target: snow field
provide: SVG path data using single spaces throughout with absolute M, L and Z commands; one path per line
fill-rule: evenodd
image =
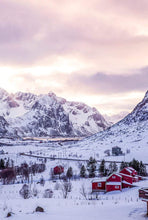
M 68 195 L 68 199 L 63 199 L 63 197 L 61 189 L 55 190 L 55 182 L 49 181 L 50 175 L 50 169 L 57 165 L 63 165 L 66 171 L 69 166 L 72 166 L 74 174 L 78 173 L 80 171 L 79 166 L 79 162 L 51 160 L 47 160 L 45 173 L 37 174 L 33 179 L 34 183 L 32 185 L 32 189 L 35 185 L 39 195 L 25 200 L 18 194 L 23 184 L 5 185 L 0 185 L 0 220 L 5 220 L 6 214 L 10 211 L 15 214 L 10 219 L 19 220 L 36 220 L 41 219 L 45 220 L 49 219 L 56 220 L 107 220 L 126 220 L 131 219 L 140 220 L 144 219 L 146 212 L 146 204 L 138 199 L 138 189 L 141 187 L 148 187 L 148 180 L 136 183 L 137 187 L 129 189 L 125 189 L 121 192 L 112 192 L 104 194 L 99 194 L 97 200 L 95 195 L 91 195 L 91 183 L 92 179 L 80 179 L 71 181 L 72 183 L 72 190 Z M 33 151 L 36 155 L 47 156 L 54 155 L 62 157 L 89 159 L 90 156 L 95 156 L 98 152 L 99 156 L 98 159 L 113 160 L 124 160 L 123 156 L 117 157 L 104 157 L 104 147 L 95 144 L 85 145 L 81 148 L 81 144 L 74 146 L 67 144 L 60 146 L 57 144 L 46 143 L 40 144 L 37 142 L 25 142 L 27 145 L 21 145 L 21 141 L 19 145 L 3 147 L 4 151 L 9 153 L 5 155 L 1 155 L 2 158 L 9 157 L 14 160 L 16 166 L 26 161 L 29 165 L 30 162 L 42 162 L 38 159 L 19 155 L 20 152 L 26 152 Z M 54 190 L 53 198 L 49 199 L 42 198 L 44 190 L 48 188 Z M 131 148 L 131 153 L 125 156 L 129 156 L 129 160 L 133 160 L 133 152 L 137 152 L 135 158 L 140 159 L 139 149 L 137 144 L 135 148 Z M 80 189 L 83 184 L 88 195 L 88 200 L 84 199 L 84 196 L 80 193 Z M 39 180 L 42 175 L 46 181 L 44 187 L 40 186 L 40 184 L 36 184 Z M 43 207 L 45 211 L 44 213 L 36 213 L 34 211 L 37 206 Z M 147 155 L 147 149 L 145 145 L 145 154 L 144 158 L 146 159 Z M 87 165 L 83 161 L 82 164 Z

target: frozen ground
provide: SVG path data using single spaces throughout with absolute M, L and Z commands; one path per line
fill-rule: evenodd
M 115 192 L 99 195 L 98 200 L 85 200 L 80 193 L 80 188 L 83 183 L 88 191 L 90 190 L 90 180 L 80 181 L 72 181 L 73 188 L 67 199 L 63 199 L 60 190 L 56 191 L 54 190 L 54 198 L 48 199 L 42 198 L 42 186 L 37 186 L 39 191 L 38 199 L 37 197 L 24 200 L 18 194 L 18 192 L 21 187 L 21 185 L 2 186 L 1 190 L 0 207 L 0 218 L 1 220 L 5 219 L 7 213 L 10 211 L 15 214 L 10 219 L 21 220 L 39 220 L 37 219 L 48 220 L 50 219 L 55 220 L 99 220 L 97 219 L 106 220 L 122 220 L 133 219 L 140 220 L 145 219 L 146 209 L 146 204 L 138 199 L 138 189 L 142 186 L 148 186 L 148 180 L 137 183 L 140 185 L 131 189 L 126 189 L 121 192 Z M 45 211 L 44 213 L 38 213 L 34 212 L 37 206 L 43 207 Z M 57 183 L 50 182 L 46 182 L 44 188 L 49 187 L 54 189 L 54 185 Z
M 125 155 L 117 156 L 108 156 L 103 152 L 108 149 L 109 149 L 111 153 L 112 147 L 116 146 L 115 140 L 113 139 L 109 141 L 104 141 L 96 142 L 95 139 L 88 142 L 87 139 L 83 141 L 75 142 L 75 145 L 73 142 L 53 143 L 49 142 L 49 143 L 45 141 L 45 143 L 39 143 L 39 141 L 32 142 L 28 141 L 22 142 L 21 141 L 17 142 L 17 141 L 13 142 L 14 146 L 1 146 L 0 149 L 1 151 L 2 149 L 6 152 L 8 152 L 8 155 L 1 155 L 1 157 L 9 156 L 9 157 L 14 159 L 18 163 L 23 161 L 21 160 L 33 160 L 32 158 L 28 158 L 21 156 L 20 158 L 19 153 L 22 152 L 29 153 L 31 150 L 34 155 L 41 156 L 49 157 L 54 155 L 56 157 L 64 158 L 89 159 L 90 156 L 94 157 L 98 160 L 100 160 L 104 159 L 108 161 L 130 161 L 134 158 L 140 160 L 141 160 L 146 163 L 148 163 L 147 157 L 148 153 L 148 140 L 147 135 L 143 141 L 144 142 L 132 142 L 131 140 L 129 143 L 127 139 L 125 142 L 121 142 L 117 146 L 120 146 L 122 150 Z M 129 153 L 127 153 L 127 149 L 130 149 Z
M 42 174 L 38 174 L 34 177 L 34 181 L 32 188 L 35 186 L 38 191 L 38 198 L 34 197 L 26 200 L 20 197 L 19 192 L 23 184 L 8 185 L 4 186 L 0 184 L 0 220 L 6 219 L 6 214 L 10 211 L 15 214 L 9 219 L 20 220 L 60 220 L 112 220 L 125 220 L 130 219 L 141 220 L 146 218 L 146 204 L 138 199 L 138 189 L 145 186 L 148 187 L 148 180 L 137 183 L 137 187 L 130 189 L 123 190 L 122 192 L 110 193 L 99 195 L 98 199 L 89 200 L 91 197 L 90 193 L 91 191 L 91 179 L 72 181 L 72 192 L 70 192 L 67 199 L 63 199 L 62 193 L 61 189 L 55 190 L 55 183 L 49 180 L 50 169 L 59 164 L 63 165 L 66 171 L 69 166 L 72 166 L 74 174 L 78 174 L 80 162 L 78 162 L 51 160 L 47 160 L 46 167 L 46 171 Z M 94 144 L 94 146 L 90 145 L 91 146 L 86 145 L 82 146 L 78 144 L 76 145 L 71 145 L 70 143 L 62 144 L 62 146 L 57 143 L 22 142 L 15 141 L 13 142 L 14 146 L 6 146 L 0 147 L 8 154 L 1 155 L 1 158 L 9 157 L 15 161 L 15 165 L 19 164 L 25 161 L 30 162 L 39 162 L 40 160 L 35 158 L 20 156 L 19 153 L 32 151 L 34 155 L 48 156 L 55 155 L 58 157 L 64 157 L 82 159 L 89 159 L 90 156 L 95 156 L 97 160 L 104 158 L 107 160 L 123 160 L 125 159 L 132 160 L 134 156 L 136 159 L 140 159 L 144 158 L 144 162 L 147 162 L 147 150 L 146 146 L 142 151 L 135 142 L 134 148 L 130 147 L 130 153 L 125 156 L 115 157 L 104 157 L 104 150 L 109 147 Z M 49 199 L 43 198 L 43 191 L 48 188 L 52 189 L 54 193 L 53 198 Z M 81 194 L 80 191 L 81 185 L 84 185 L 89 196 L 87 201 Z M 46 181 L 45 186 L 43 187 L 36 183 L 40 178 L 42 175 Z M 34 212 L 37 206 L 43 207 L 45 211 L 44 213 L 38 213 Z

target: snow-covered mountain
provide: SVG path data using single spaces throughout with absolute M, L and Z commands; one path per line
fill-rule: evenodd
M 87 136 L 106 129 L 109 125 L 100 113 L 94 108 L 92 108 L 83 103 L 66 101 L 65 99 L 57 97 L 54 93 L 51 92 L 45 95 L 37 95 L 30 93 L 25 93 L 19 92 L 15 94 L 9 94 L 4 90 L 0 88 L 0 131 L 1 135 L 8 134 L 13 134 L 21 136 Z
M 127 149 L 130 149 L 130 153 L 125 156 L 129 160 L 133 158 L 134 157 L 143 159 L 147 162 L 148 148 L 148 91 L 147 91 L 144 98 L 134 109 L 134 110 L 123 119 L 117 123 L 110 127 L 104 131 L 103 131 L 84 139 L 84 140 L 80 141 L 79 146 L 80 150 L 82 146 L 84 152 L 89 150 L 100 154 L 102 158 L 105 156 L 104 151 L 108 149 L 111 150 L 113 146 L 117 146 L 121 147 L 122 150 L 126 155 Z

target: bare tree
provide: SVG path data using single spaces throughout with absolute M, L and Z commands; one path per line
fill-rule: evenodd
M 60 186 L 59 182 L 56 182 L 54 189 L 57 190 L 61 189 L 60 188 Z
M 31 190 L 29 189 L 29 185 L 25 184 L 24 184 L 22 188 L 19 192 L 21 196 L 25 199 L 32 197 L 31 196 Z
M 32 191 L 33 196 L 36 197 L 38 195 L 38 191 L 35 183 L 34 184 Z
M 40 181 L 40 185 L 43 186 L 45 185 L 45 178 L 44 180 L 43 176 L 41 176 Z
M 46 189 L 44 192 L 43 197 L 46 198 L 52 198 L 53 196 L 53 191 L 50 189 Z
M 88 193 L 87 192 L 84 184 L 83 183 L 80 189 L 80 193 L 87 201 L 87 195 Z
M 7 169 L 3 169 L 0 173 L 0 177 L 2 178 L 3 182 L 3 184 L 8 184 L 12 182 L 13 184 L 15 182 L 16 176 L 15 170 L 12 168 L 5 168 Z
M 65 198 L 66 199 L 68 195 L 69 191 L 70 193 L 72 189 L 72 184 L 69 182 L 63 182 L 61 186 L 62 194 L 63 194 L 63 198 Z

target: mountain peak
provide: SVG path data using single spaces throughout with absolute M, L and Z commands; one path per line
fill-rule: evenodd
M 48 96 L 52 97 L 56 97 L 56 94 L 51 91 L 48 93 Z
M 146 93 L 145 92 L 144 100 L 148 99 L 148 89 Z
M 0 89 L 0 98 L 1 100 L 4 96 L 5 97 L 9 95 L 7 91 L 5 89 L 1 88 Z
M 57 97 L 55 93 L 51 92 L 47 94 L 36 95 L 31 93 L 23 92 L 18 92 L 13 95 L 9 95 L 5 90 L 3 93 L 7 95 L 2 98 L 1 101 L 2 108 L 1 109 L 1 113 L 9 124 L 11 128 L 18 131 L 18 135 L 23 136 L 83 136 L 87 136 L 96 133 L 105 129 L 109 126 L 107 122 L 99 112 L 94 108 L 92 108 L 83 103 L 77 102 L 71 102 L 59 97 Z
M 124 152 L 126 156 L 126 160 L 129 161 L 133 158 L 134 158 L 147 161 L 148 143 L 148 136 L 147 138 L 148 130 L 148 93 L 147 91 L 144 98 L 134 109 L 134 110 L 123 119 L 117 123 L 113 125 L 104 131 L 98 133 L 89 137 L 86 139 L 82 140 L 79 146 L 79 147 L 84 146 L 89 150 L 90 146 L 94 148 L 96 152 L 99 152 L 99 155 L 105 156 L 105 150 L 107 150 L 111 151 L 112 147 L 116 146 L 121 147 L 122 151 Z M 130 153 L 127 153 L 127 149 L 130 149 Z

